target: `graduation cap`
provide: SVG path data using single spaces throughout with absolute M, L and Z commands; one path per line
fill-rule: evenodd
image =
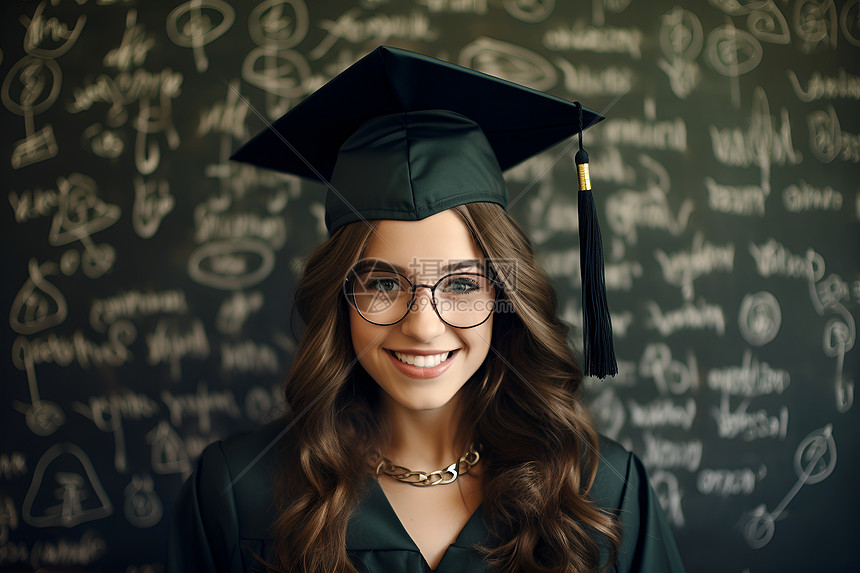
M 480 201 L 493 202 L 507 209 L 508 195 L 501 172 L 578 133 L 581 150 L 576 154 L 580 183 L 579 201 L 585 352 L 585 373 L 602 378 L 617 373 L 604 281 L 602 247 L 588 174 L 588 158 L 582 147 L 582 131 L 605 117 L 580 105 L 511 82 L 410 51 L 381 46 L 350 66 L 238 149 L 231 159 L 327 183 L 325 223 L 330 236 L 347 223 L 380 219 L 419 220 L 458 205 Z

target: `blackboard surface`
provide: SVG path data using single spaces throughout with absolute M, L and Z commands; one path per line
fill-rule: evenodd
M 609 295 L 621 372 L 615 379 L 589 381 L 588 402 L 603 431 L 640 454 L 669 517 L 689 572 L 850 571 L 858 569 L 860 429 L 853 391 L 858 371 L 855 316 L 860 295 L 860 2 L 795 0 L 668 2 L 525 0 L 256 1 L 8 0 L 2 3 L 0 160 L 2 164 L 3 299 L 9 311 L 0 405 L 0 568 L 161 572 L 168 513 L 178 489 L 206 443 L 269 421 L 281 411 L 280 387 L 296 347 L 288 320 L 300 259 L 325 238 L 322 186 L 229 163 L 227 157 L 242 141 L 380 43 L 413 49 L 581 102 L 610 118 L 585 135 L 606 248 Z M 578 333 L 580 302 L 571 142 L 554 148 L 507 173 L 512 214 L 529 230 L 560 294 L 560 311 Z

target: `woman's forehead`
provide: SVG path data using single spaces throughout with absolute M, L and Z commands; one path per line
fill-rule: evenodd
M 481 251 L 475 244 L 468 229 L 460 217 L 449 209 L 418 221 L 386 220 L 379 221 L 363 254 L 363 258 L 377 258 L 402 267 L 409 265 L 436 265 L 440 267 L 461 261 L 479 259 L 483 258 Z

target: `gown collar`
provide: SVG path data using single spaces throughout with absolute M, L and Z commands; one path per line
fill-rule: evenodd
M 389 502 L 377 480 L 369 475 L 366 482 L 366 493 L 349 520 L 346 535 L 346 546 L 348 551 L 387 550 L 406 550 L 420 553 L 419 549 L 407 532 Z M 478 544 L 486 544 L 488 540 L 488 530 L 483 519 L 481 503 L 472 514 L 455 540 L 444 554 L 440 567 L 444 564 L 450 553 L 460 553 L 459 549 L 472 551 L 472 546 Z

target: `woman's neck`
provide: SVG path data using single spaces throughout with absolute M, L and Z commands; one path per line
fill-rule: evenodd
M 463 434 L 462 413 L 458 394 L 444 406 L 431 410 L 410 410 L 402 407 L 383 392 L 381 407 L 381 413 L 388 429 L 389 441 L 382 454 L 394 463 L 414 470 L 431 471 L 443 468 L 457 460 L 463 455 L 468 444 Z

